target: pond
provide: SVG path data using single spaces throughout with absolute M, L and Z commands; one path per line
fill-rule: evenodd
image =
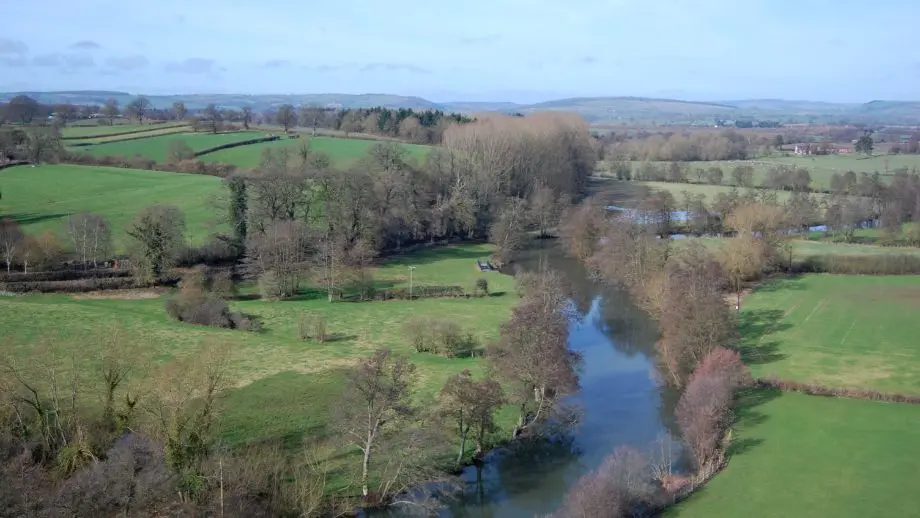
M 495 450 L 486 456 L 482 468 L 471 466 L 463 472 L 464 493 L 441 513 L 442 517 L 517 518 L 549 513 L 556 510 L 568 488 L 582 475 L 598 466 L 604 458 L 620 445 L 631 445 L 644 452 L 652 449 L 656 443 L 666 443 L 678 450 L 673 416 L 678 394 L 659 385 L 652 355 L 658 331 L 655 323 L 634 306 L 627 294 L 606 287 L 588 277 L 584 268 L 576 261 L 566 257 L 552 241 L 543 241 L 534 248 L 521 253 L 515 260 L 515 268 L 536 269 L 543 263 L 562 274 L 572 289 L 573 314 L 569 335 L 569 347 L 583 354 L 584 362 L 580 372 L 580 391 L 571 398 L 580 410 L 579 423 L 567 437 L 537 442 L 526 442 Z M 393 509 L 377 515 L 398 517 L 411 515 L 407 510 Z

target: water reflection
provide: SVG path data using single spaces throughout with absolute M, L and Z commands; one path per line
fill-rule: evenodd
M 643 451 L 649 450 L 657 438 L 672 436 L 674 428 L 673 415 L 677 395 L 660 387 L 652 356 L 657 334 L 655 323 L 632 304 L 626 294 L 610 289 L 591 279 L 579 263 L 565 256 L 553 244 L 521 253 L 516 262 L 522 269 L 533 270 L 544 264 L 560 272 L 570 285 L 575 314 L 570 327 L 569 346 L 583 355 L 584 361 L 580 375 L 581 389 L 571 399 L 581 410 L 579 424 L 568 436 L 551 440 L 520 444 L 490 453 L 481 468 L 470 466 L 462 475 L 466 490 L 459 499 L 451 503 L 441 516 L 448 517 L 508 518 L 527 517 L 551 512 L 558 507 L 567 488 L 581 475 L 594 468 L 619 445 L 631 445 Z M 393 510 L 389 516 L 407 516 L 408 512 Z

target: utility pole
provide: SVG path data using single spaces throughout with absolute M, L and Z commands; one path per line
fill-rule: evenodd
M 416 268 L 416 266 L 408 266 L 409 271 L 410 275 L 409 299 L 412 300 L 413 296 L 413 272 Z

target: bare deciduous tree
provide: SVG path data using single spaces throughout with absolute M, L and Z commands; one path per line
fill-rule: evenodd
M 105 260 L 112 252 L 112 238 L 111 229 L 107 219 L 100 214 L 85 212 L 72 215 L 66 219 L 66 231 L 74 251 L 80 258 L 84 268 L 91 262 L 94 267 L 98 266 L 98 261 Z
M 363 454 L 360 475 L 362 494 L 367 498 L 369 494 L 368 481 L 372 461 L 379 442 L 385 434 L 393 435 L 406 426 L 416 411 L 411 402 L 411 393 L 416 379 L 415 366 L 405 358 L 393 354 L 387 349 L 379 349 L 370 358 L 361 361 L 350 370 L 340 410 L 339 425 L 346 440 L 360 449 Z
M 494 429 L 494 414 L 503 401 L 501 387 L 496 381 L 489 379 L 475 381 L 468 369 L 450 377 L 446 382 L 439 395 L 438 402 L 438 413 L 444 418 L 448 419 L 460 443 L 456 463 L 461 462 L 469 435 L 473 433 L 476 440 L 476 456 L 483 451 L 486 434 Z
M 134 99 L 128 104 L 125 107 L 125 113 L 137 119 L 139 124 L 142 124 L 144 117 L 152 104 L 145 96 L 139 96 Z
M 2 251 L 7 271 L 10 272 L 12 264 L 20 250 L 24 237 L 24 235 L 18 223 L 10 218 L 4 218 L 0 223 L 0 251 Z

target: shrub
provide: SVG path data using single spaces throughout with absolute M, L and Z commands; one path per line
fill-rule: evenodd
M 231 312 L 227 303 L 212 292 L 207 291 L 207 279 L 203 271 L 198 270 L 185 275 L 180 283 L 180 290 L 177 295 L 166 300 L 165 305 L 165 310 L 169 316 L 179 321 L 198 325 L 254 331 L 261 330 L 261 326 L 252 316 Z
M 321 315 L 308 313 L 303 313 L 300 318 L 298 331 L 300 340 L 313 340 L 317 342 L 322 343 L 328 339 L 327 326 L 325 318 Z
M 476 343 L 476 338 L 470 333 L 464 333 L 459 325 L 451 320 L 427 317 L 415 317 L 404 323 L 404 330 L 410 342 L 417 352 L 429 352 L 451 358 L 471 355 Z
M 177 265 L 182 266 L 192 266 L 200 264 L 213 265 L 229 264 L 234 262 L 240 257 L 237 249 L 225 240 L 216 237 L 199 246 L 186 246 L 180 252 L 177 261 Z
M 167 145 L 167 155 L 169 158 L 170 162 L 179 162 L 185 160 L 195 158 L 195 151 L 182 139 L 173 139 Z
M 237 288 L 232 277 L 232 273 L 229 269 L 225 269 L 213 273 L 210 278 L 210 289 L 216 296 L 226 300 L 234 298 L 237 294 Z
M 720 448 L 722 441 L 731 423 L 731 409 L 734 391 L 742 386 L 749 378 L 748 372 L 737 352 L 718 347 L 708 353 L 691 375 L 685 390 L 677 405 L 676 415 L 683 439 L 692 457 L 697 473 L 704 476 L 712 473 L 722 465 L 723 453 Z
M 273 271 L 269 270 L 261 274 L 258 279 L 258 286 L 260 294 L 263 299 L 273 300 L 277 300 L 281 298 L 282 294 L 281 284 Z
M 483 278 L 477 278 L 475 287 L 474 294 L 478 296 L 489 296 L 489 287 L 487 279 Z
M 37 281 L 9 282 L 5 283 L 5 290 L 14 293 L 26 293 L 30 292 L 47 293 L 76 293 L 103 290 L 132 289 L 153 286 L 151 282 L 144 281 L 134 277 L 117 277 L 113 278 L 95 278 L 60 281 Z

